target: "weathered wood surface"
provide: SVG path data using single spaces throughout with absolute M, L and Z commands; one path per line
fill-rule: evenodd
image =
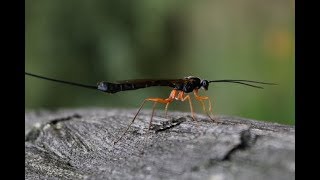
M 193 121 L 188 113 L 170 112 L 168 120 L 160 113 L 154 116 L 152 130 L 148 131 L 148 125 L 150 118 L 150 111 L 142 111 L 124 138 L 116 146 L 112 143 L 123 131 L 136 112 L 135 110 L 110 110 L 91 108 L 93 109 L 85 109 L 50 111 L 30 111 L 25 114 L 25 179 L 32 179 L 211 179 L 224 180 L 241 179 L 245 180 L 256 179 L 295 179 L 295 134 L 294 126 L 289 126 L 262 122 L 230 116 L 214 116 L 222 123 L 213 123 L 205 115 L 197 115 L 198 123 Z

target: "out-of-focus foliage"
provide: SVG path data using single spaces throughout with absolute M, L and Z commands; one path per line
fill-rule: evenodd
M 294 106 L 294 1 L 290 0 L 277 1 L 247 0 L 216 1 L 218 0 L 190 1 L 163 0 L 156 1 L 80 0 L 75 1 L 51 0 L 32 1 L 26 0 L 26 71 L 55 78 L 90 84 L 95 84 L 99 81 L 111 81 L 142 78 L 179 78 L 192 75 L 210 80 L 223 79 L 246 79 L 279 83 L 278 86 L 267 86 L 262 90 L 234 84 L 210 84 L 208 91 L 200 93 L 209 96 L 214 100 L 214 114 L 227 114 L 294 125 L 295 118 Z M 45 108 L 80 107 L 100 106 L 108 108 L 112 107 L 137 108 L 145 97 L 165 97 L 169 95 L 170 89 L 165 87 L 157 87 L 113 94 L 105 94 L 101 92 L 64 85 L 26 77 L 26 109 Z M 189 111 L 188 103 L 174 102 L 168 109 Z M 199 103 L 194 102 L 196 112 L 203 113 Z M 158 105 L 158 109 L 163 109 L 163 105 Z M 150 108 L 152 104 L 148 104 L 145 108 Z

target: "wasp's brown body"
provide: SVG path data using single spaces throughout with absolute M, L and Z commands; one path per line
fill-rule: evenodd
M 114 143 L 118 142 L 125 134 L 128 130 L 136 118 L 146 101 L 154 102 L 153 107 L 151 118 L 149 124 L 149 129 L 150 129 L 155 108 L 156 103 L 160 103 L 165 104 L 165 111 L 167 115 L 168 105 L 175 100 L 183 101 L 188 100 L 190 107 L 191 114 L 193 119 L 196 120 L 194 115 L 192 103 L 190 96 L 185 94 L 193 91 L 195 99 L 201 103 L 204 111 L 209 117 L 213 121 L 214 121 L 211 117 L 206 110 L 204 101 L 207 100 L 209 104 L 208 110 L 212 115 L 212 106 L 209 97 L 205 96 L 198 96 L 198 89 L 203 89 L 208 90 L 209 83 L 216 82 L 223 82 L 236 83 L 257 88 L 262 88 L 262 87 L 250 84 L 248 83 L 254 83 L 274 85 L 273 83 L 267 83 L 255 81 L 245 80 L 214 80 L 210 81 L 206 80 L 202 80 L 198 77 L 190 76 L 180 79 L 161 79 L 157 80 L 153 79 L 127 80 L 113 83 L 109 82 L 100 82 L 95 86 L 91 85 L 87 85 L 71 82 L 49 78 L 25 72 L 26 75 L 57 82 L 86 88 L 99 90 L 108 93 L 116 93 L 122 91 L 133 90 L 150 87 L 157 86 L 165 86 L 173 88 L 168 98 L 148 98 L 143 101 L 140 107 L 132 120 L 122 135 Z
M 208 88 L 208 81 L 204 80 L 200 80 L 199 78 L 191 76 L 180 79 L 161 79 L 157 80 L 155 79 L 147 79 L 129 80 L 117 82 L 118 83 L 102 82 L 98 83 L 98 89 L 104 92 L 111 93 L 116 93 L 122 91 L 133 90 L 150 87 L 155 86 L 165 86 L 170 87 L 176 90 L 182 91 L 186 93 L 189 93 L 196 89 L 198 89 L 202 87 L 206 89 Z

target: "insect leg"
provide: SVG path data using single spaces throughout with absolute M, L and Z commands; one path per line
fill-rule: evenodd
M 150 126 L 152 121 L 153 116 L 156 103 L 160 103 L 167 104 L 171 103 L 174 99 L 175 98 L 171 98 L 175 96 L 176 96 L 177 92 L 177 90 L 172 90 L 172 92 L 171 92 L 169 97 L 165 99 L 159 98 L 148 98 L 143 101 L 134 117 L 127 127 L 123 133 L 117 140 L 112 143 L 115 144 L 122 139 L 122 138 L 129 129 L 132 124 L 136 118 L 146 101 L 152 101 L 154 102 L 152 114 L 151 119 L 149 124 L 149 128 L 150 130 Z
M 152 101 L 154 102 L 151 118 L 149 124 L 149 131 L 152 123 L 153 117 L 153 116 L 155 108 L 156 103 L 158 103 L 167 104 L 167 105 L 173 101 L 174 99 L 170 97 L 165 99 L 159 98 L 149 98 L 145 99 L 148 101 Z
M 172 90 L 169 96 L 169 98 L 170 98 L 174 99 L 177 95 L 178 90 L 177 92 L 177 90 Z M 167 113 L 168 107 L 170 103 L 167 103 L 165 107 L 165 116 L 167 119 Z
M 112 143 L 115 144 L 122 139 L 122 138 L 129 129 L 132 124 L 136 118 L 142 108 L 146 101 L 146 99 L 145 99 L 140 106 L 137 112 L 132 120 L 127 127 L 123 133 L 117 140 Z
M 149 98 L 145 99 L 148 101 L 152 101 L 154 102 L 151 118 L 149 124 L 149 129 L 148 127 L 149 131 L 152 123 L 152 121 L 153 117 L 156 104 L 157 103 L 159 103 L 166 104 L 165 113 L 167 116 L 167 110 L 168 106 L 174 99 L 177 94 L 178 91 L 176 90 L 172 90 L 168 98 L 164 99 L 160 98 Z
M 190 109 L 192 116 L 193 120 L 197 121 L 197 120 L 194 115 L 193 107 L 191 99 L 189 95 L 188 95 L 184 97 L 182 96 L 184 96 L 184 92 L 182 91 L 180 92 L 179 93 L 177 99 L 183 101 L 185 101 L 187 99 L 189 102 Z
M 197 100 L 201 103 L 204 111 L 210 119 L 214 122 L 216 121 L 209 115 L 209 114 L 206 110 L 204 102 L 206 100 L 208 100 L 209 106 L 209 111 L 213 117 L 212 108 L 212 104 L 209 97 L 207 96 L 199 96 L 198 93 L 198 89 L 195 89 L 194 91 L 194 95 L 196 99 Z
M 168 102 L 165 107 L 165 117 L 168 118 L 167 112 L 169 104 Z
M 203 110 L 210 117 L 211 120 L 211 117 L 209 115 L 206 109 L 205 104 L 203 99 L 196 98 L 196 100 L 198 100 L 201 103 Z M 209 109 L 211 109 L 211 104 L 209 103 L 209 105 L 210 106 Z M 211 111 L 209 110 L 209 111 Z
M 158 102 L 154 102 L 153 106 L 152 113 L 149 124 L 149 125 L 148 129 L 149 131 L 151 126 L 154 113 L 155 107 L 157 103 Z

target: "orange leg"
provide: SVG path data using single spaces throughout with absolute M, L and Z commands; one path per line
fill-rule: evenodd
M 189 95 L 188 95 L 184 97 L 182 96 L 184 96 L 184 92 L 182 91 L 180 91 L 176 99 L 178 100 L 185 101 L 187 99 L 188 99 L 191 113 L 193 120 L 197 121 L 196 117 L 195 119 L 193 108 L 191 99 Z
M 172 90 L 169 96 L 169 98 L 170 98 L 174 99 L 176 96 L 178 91 L 176 90 Z M 170 103 L 167 103 L 165 107 L 165 115 L 167 119 L 167 113 L 168 107 Z
M 172 102 L 174 99 L 169 97 L 170 98 L 165 99 L 159 98 L 148 98 L 144 100 L 149 101 L 153 101 L 154 103 L 153 107 L 152 112 L 151 118 L 149 124 L 149 131 L 152 123 L 152 121 L 153 117 L 156 104 L 157 103 L 167 104 L 165 105 L 168 106 L 168 104 Z
M 168 118 L 167 113 L 168 108 L 169 104 L 168 102 L 165 107 L 165 117 Z
M 215 120 L 213 120 L 206 110 L 204 101 L 207 100 L 208 100 L 209 106 L 209 111 L 212 116 L 213 116 L 212 109 L 212 105 L 210 100 L 209 97 L 205 96 L 199 96 L 198 93 L 198 89 L 196 89 L 195 91 L 194 89 L 194 93 L 196 100 L 197 100 L 201 103 L 204 111 L 213 122 L 215 122 Z
M 152 112 L 149 124 L 148 130 L 150 130 L 151 126 L 154 113 L 155 107 L 157 103 L 158 102 L 154 102 L 152 110 Z
M 149 124 L 149 131 L 152 123 L 152 121 L 153 117 L 156 103 L 159 103 L 166 104 L 165 109 L 165 114 L 167 118 L 167 112 L 168 106 L 175 98 L 178 92 L 177 90 L 172 90 L 168 98 L 164 99 L 160 98 L 148 98 L 146 99 L 147 101 L 151 101 L 155 102 L 153 106 L 153 108 L 151 118 Z
M 112 143 L 115 144 L 122 139 L 122 138 L 129 129 L 132 124 L 136 118 L 140 111 L 144 105 L 146 101 L 153 101 L 154 103 L 152 112 L 151 119 L 149 123 L 149 130 L 150 128 L 153 116 L 156 103 L 160 103 L 167 104 L 167 105 L 173 101 L 175 96 L 176 96 L 177 92 L 177 90 L 172 90 L 169 97 L 165 99 L 159 98 L 148 98 L 143 101 L 134 117 L 127 127 L 123 133 L 117 140 Z

